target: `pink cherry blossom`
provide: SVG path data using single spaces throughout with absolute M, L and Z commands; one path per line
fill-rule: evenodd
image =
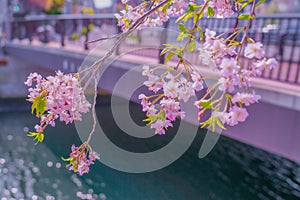
M 28 77 L 26 82 L 23 83 L 28 86 L 32 86 L 33 82 L 37 82 L 35 83 L 39 85 L 41 82 L 42 78 L 43 77 L 35 72 L 34 73 L 30 73 L 30 75 Z
M 171 122 L 168 120 L 162 121 L 164 120 L 159 119 L 154 123 L 152 123 L 150 127 L 155 129 L 155 134 L 162 135 L 166 134 L 165 133 L 165 129 L 168 127 L 172 127 L 173 126 Z
M 257 103 L 260 98 L 261 100 L 261 97 L 260 96 L 255 94 L 254 92 L 252 93 L 239 93 L 239 92 L 235 94 L 231 100 L 233 104 L 238 103 L 240 103 L 246 105 L 244 106 L 249 106 L 250 104 Z
M 200 91 L 204 88 L 203 83 L 202 77 L 199 72 L 195 71 L 193 71 L 191 75 L 192 81 L 193 81 L 192 86 L 193 89 L 198 92 L 199 91 Z
M 145 112 L 151 116 L 153 116 L 157 113 L 157 109 L 153 106 L 155 105 L 152 105 L 150 101 L 148 101 L 148 97 L 146 95 L 142 94 L 140 94 L 138 98 L 141 99 L 142 111 Z
M 261 59 L 262 58 L 265 56 L 265 51 L 263 49 L 263 44 L 259 42 L 255 42 L 257 43 L 248 43 L 248 44 L 245 49 L 245 54 L 244 52 L 245 57 L 252 59 L 253 58 Z
M 188 6 L 189 1 L 187 0 L 177 0 L 172 2 L 165 8 L 159 8 L 152 12 L 150 16 L 146 18 L 143 22 L 137 29 L 142 29 L 146 27 L 150 27 L 159 26 L 168 21 L 171 15 L 172 16 L 178 16 L 183 14 L 186 10 Z M 146 0 L 139 5 L 138 9 L 133 7 L 132 6 L 127 4 L 128 5 L 125 10 L 120 11 L 120 14 L 115 14 L 115 16 L 118 21 L 118 26 L 122 26 L 121 27 L 123 31 L 127 31 L 129 29 L 129 25 L 135 22 L 147 12 L 148 4 Z M 153 1 L 153 7 L 158 6 L 161 2 L 162 1 Z M 123 0 L 121 1 L 125 4 L 129 2 L 129 0 Z
M 237 107 L 239 106 L 235 106 L 231 107 L 225 118 L 226 125 L 227 124 L 231 126 L 234 126 L 238 124 L 240 122 L 241 122 L 245 121 L 249 114 L 248 113 L 246 109 L 245 108 Z
M 220 66 L 221 70 L 221 74 L 226 77 L 236 74 L 240 68 L 240 67 L 237 62 L 236 59 L 232 58 L 224 58 L 222 61 L 222 62 Z
M 193 87 L 193 83 L 188 81 L 184 78 L 181 78 L 180 83 L 179 81 L 180 88 L 179 86 L 178 96 L 178 100 L 184 100 L 182 101 L 187 102 L 191 96 L 195 96 L 195 91 Z
M 178 16 L 184 13 L 188 6 L 188 1 L 186 0 L 176 0 L 175 2 L 174 0 L 172 7 L 171 5 L 167 11 L 167 13 L 168 13 L 172 16 Z
M 46 109 L 42 116 L 37 115 L 40 119 L 41 117 L 40 124 L 35 127 L 37 132 L 42 132 L 48 125 L 55 126 L 55 120 L 58 119 L 65 122 L 66 124 L 71 123 L 75 120 L 81 120 L 82 113 L 88 112 L 91 105 L 85 98 L 83 90 L 80 86 L 78 78 L 71 74 L 63 74 L 62 72 L 58 71 L 55 76 L 49 76 L 45 79 L 42 78 L 42 76 L 36 73 L 30 74 L 25 84 L 31 86 L 35 83 L 34 87 L 29 88 L 29 101 L 33 103 L 36 101 L 36 98 L 40 98 L 40 101 L 45 101 L 46 105 Z
M 166 114 L 166 118 L 171 121 L 171 122 L 176 120 L 177 117 L 183 119 L 185 117 L 184 112 L 180 110 L 180 103 L 174 100 L 175 99 L 167 98 L 163 98 L 160 102 L 160 104 L 163 110 L 164 110 Z
M 162 81 L 161 81 L 159 76 L 152 74 L 148 74 L 148 80 L 144 82 L 144 85 L 148 87 L 149 89 L 150 90 L 151 90 L 156 93 L 157 92 L 162 89 L 163 85 L 162 87 L 163 84 Z
M 229 0 L 210 0 L 209 5 L 213 8 L 215 13 L 217 16 L 218 17 L 224 18 L 229 16 L 233 14 L 234 13 L 232 9 L 232 7 Z M 204 0 L 206 1 L 208 0 Z
M 267 68 L 272 70 L 273 69 L 277 68 L 278 64 L 278 61 L 274 58 L 269 58 L 268 60 L 267 58 L 266 64 Z
M 233 92 L 235 88 L 234 89 L 235 84 L 233 80 L 229 78 L 227 78 L 221 77 L 218 81 L 219 85 L 220 83 L 219 88 L 219 90 L 224 91 Z
M 163 91 L 165 95 L 166 96 L 172 98 L 176 98 L 178 97 L 178 93 L 179 83 L 174 79 L 169 80 L 168 82 L 164 82 L 163 87 Z
M 92 150 L 84 144 L 80 145 L 82 146 L 77 147 L 74 145 L 72 145 L 71 150 L 71 152 L 68 159 L 62 159 L 65 161 L 69 162 L 69 164 L 67 166 L 68 169 L 73 171 L 79 174 L 80 176 L 84 174 L 89 172 L 89 168 L 91 164 L 94 164 L 94 161 L 100 158 L 100 155 L 96 152 Z
M 145 94 L 141 93 L 138 97 L 138 99 L 141 99 L 141 105 L 144 106 L 148 106 L 149 104 L 148 99 L 147 101 L 147 96 Z
M 146 65 L 144 66 L 143 66 L 142 70 L 143 68 L 142 75 L 144 76 L 148 76 L 153 73 L 151 69 L 150 71 L 150 67 Z

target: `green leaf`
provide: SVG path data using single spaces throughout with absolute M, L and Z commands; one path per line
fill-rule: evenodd
M 39 133 L 34 132 L 30 132 L 26 135 L 34 137 Z
M 187 12 L 191 12 L 195 11 L 196 8 L 191 4 L 189 4 L 188 7 Z
M 179 17 L 176 21 L 176 23 L 180 21 L 186 22 L 187 21 L 194 15 L 194 12 L 188 12 Z
M 186 14 L 183 14 L 183 15 L 179 17 L 176 21 L 176 23 L 183 20 L 183 19 Z
M 201 17 L 203 17 L 205 12 L 200 12 L 198 18 L 199 20 L 203 18 Z
M 229 40 L 230 44 L 229 42 L 229 47 L 236 46 L 242 45 L 241 44 L 241 43 L 237 41 L 233 40 Z
M 164 62 L 165 64 L 169 62 L 168 61 L 176 54 L 174 52 L 170 52 L 166 57 Z
M 212 118 L 210 117 L 209 119 L 201 123 L 201 128 L 203 128 L 207 126 L 208 127 L 210 127 L 212 122 Z
M 150 125 L 159 119 L 163 120 L 164 121 L 166 120 L 166 116 L 164 115 L 166 115 L 165 111 L 161 110 L 160 111 L 160 112 L 153 116 L 149 115 L 147 115 L 147 118 L 142 121 L 145 122 L 149 122 L 145 125 L 149 126 Z
M 182 57 L 182 52 L 180 51 L 178 53 L 177 51 L 177 56 L 180 60 Z
M 202 30 L 199 31 L 199 36 L 200 40 L 202 40 L 204 36 L 204 34 Z
M 188 21 L 194 14 L 195 13 L 188 13 L 188 15 L 187 13 L 183 19 L 184 22 Z
M 151 116 L 152 115 L 147 115 L 147 118 L 142 121 L 144 122 L 148 122 L 146 125 L 148 126 L 155 122 L 158 118 L 157 115 Z
M 36 140 L 36 143 L 35 144 L 39 143 L 40 141 L 40 143 L 43 142 L 44 138 L 44 134 L 41 132 L 29 132 L 27 135 L 31 137 L 34 137 L 34 140 Z
M 246 39 L 249 43 L 255 43 L 255 41 L 251 38 L 247 36 Z
M 215 119 L 217 124 L 221 129 L 226 130 L 226 129 L 218 117 L 217 119 Z
M 166 119 L 166 114 L 164 110 L 159 110 L 161 111 L 157 114 L 157 118 L 162 120 L 165 121 Z
M 243 14 L 238 17 L 238 18 L 242 20 L 248 20 L 252 19 L 251 15 L 247 14 Z
M 210 128 L 210 127 L 212 128 L 212 132 L 215 132 L 216 125 L 220 127 L 221 129 L 226 130 L 226 129 L 220 119 L 220 117 L 212 117 L 212 115 L 209 119 L 201 123 L 201 128 L 207 127 Z
M 67 158 L 67 159 L 63 157 L 61 157 L 62 160 L 66 162 L 69 162 L 70 160 L 70 158 Z
M 244 2 L 246 3 L 243 3 L 239 10 L 240 11 L 242 11 L 248 4 L 248 2 Z
M 38 105 L 37 108 L 37 113 L 39 113 L 41 115 L 45 112 L 47 107 L 46 106 L 46 99 L 42 99 Z
M 266 0 L 261 0 L 257 3 L 256 3 L 255 7 L 257 7 L 264 3 L 265 1 Z
M 211 109 L 212 107 L 211 101 L 209 100 L 202 100 L 201 102 L 200 100 L 200 105 L 205 109 Z
M 179 30 L 183 32 L 185 32 L 186 29 L 183 23 L 179 23 L 178 26 Z
M 44 138 L 44 134 L 40 132 L 39 132 L 37 136 L 37 141 L 39 142 L 43 142 Z
M 169 2 L 163 5 L 161 9 L 162 9 L 163 13 L 164 12 L 170 7 L 170 5 L 174 2 L 170 1 Z
M 170 47 L 166 47 L 161 51 L 160 56 L 164 55 L 166 53 L 172 49 Z
M 180 32 L 177 37 L 177 41 L 183 41 L 185 38 L 189 36 L 190 35 L 184 32 Z
M 213 8 L 209 6 L 207 9 L 207 13 L 209 17 L 213 17 L 214 16 L 214 12 Z
M 46 108 L 46 100 L 45 95 L 40 95 L 42 96 L 38 96 L 34 98 L 28 99 L 32 101 L 32 105 L 31 109 L 32 115 L 36 109 L 36 114 L 39 115 L 43 115 L 46 110 L 47 106 Z
M 228 93 L 227 93 L 225 95 L 227 99 L 230 99 L 234 97 L 230 94 Z
M 196 46 L 196 42 L 194 41 L 192 41 L 188 46 L 188 52 L 191 52 L 195 50 Z
M 195 13 L 193 20 L 194 25 L 196 22 L 197 24 L 198 18 L 198 16 L 200 15 L 196 14 Z
M 176 49 L 179 48 L 175 45 L 171 44 L 163 44 L 164 46 L 169 47 Z

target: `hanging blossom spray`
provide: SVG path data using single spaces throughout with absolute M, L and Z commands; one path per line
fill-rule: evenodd
M 171 18 L 175 16 L 179 32 L 177 38 L 178 42 L 184 42 L 183 46 L 164 43 L 165 47 L 160 54 L 165 56 L 165 64 L 156 67 L 144 66 L 142 75 L 148 77 L 144 84 L 152 94 L 148 96 L 144 94 L 139 95 L 143 111 L 145 112 L 147 125 L 154 129 L 156 134 L 164 135 L 169 127 L 172 127 L 174 121 L 185 118 L 185 113 L 181 108 L 181 103 L 187 101 L 201 91 L 205 90 L 204 95 L 194 102 L 195 107 L 198 111 L 198 118 L 200 127 L 214 130 L 218 127 L 226 129 L 225 125 L 234 126 L 246 120 L 249 115 L 246 108 L 260 99 L 251 87 L 253 77 L 259 76 L 267 69 L 274 69 L 277 65 L 277 61 L 273 58 L 266 58 L 263 44 L 249 37 L 249 30 L 251 23 L 255 18 L 255 8 L 262 4 L 265 0 L 206 0 L 202 3 L 194 0 L 157 0 L 143 1 L 138 5 L 134 7 L 130 5 L 131 0 L 122 0 L 125 9 L 115 16 L 123 32 L 110 37 L 97 39 L 89 42 L 96 42 L 111 39 L 116 39 L 116 41 L 104 56 L 86 69 L 76 74 L 64 74 L 58 70 L 55 76 L 49 76 L 45 79 L 37 73 L 30 74 L 25 84 L 30 87 L 28 99 L 32 104 L 32 114 L 34 111 L 41 122 L 35 126 L 35 132 L 28 132 L 38 142 L 44 141 L 44 130 L 48 125 L 55 126 L 55 121 L 60 120 L 67 124 L 77 120 L 81 120 L 82 114 L 88 112 L 91 108 L 94 121 L 88 140 L 78 147 L 72 144 L 70 156 L 62 159 L 68 163 L 67 167 L 80 175 L 89 172 L 89 166 L 99 159 L 99 154 L 93 150 L 89 143 L 95 130 L 96 119 L 95 106 L 97 91 L 97 83 L 94 87 L 95 91 L 94 104 L 92 105 L 85 99 L 84 92 L 93 79 L 97 76 L 100 67 L 117 49 L 121 42 L 135 30 L 147 27 L 160 26 Z M 223 33 L 218 34 L 214 31 L 200 27 L 198 22 L 205 16 L 209 18 L 214 17 L 225 18 L 230 16 L 234 13 L 238 14 L 235 27 L 231 27 Z M 202 64 L 210 67 L 219 74 L 217 82 L 209 88 L 204 88 L 204 81 L 210 78 L 201 76 L 201 68 L 190 63 L 186 58 L 187 53 L 197 53 Z M 88 79 L 81 88 L 82 82 L 79 78 L 82 74 Z M 204 120 L 203 116 L 205 112 L 212 112 L 211 116 Z M 245 7 L 250 7 L 250 13 L 243 13 Z M 186 22 L 191 22 L 192 26 L 188 26 Z M 170 63 L 171 58 L 174 62 Z

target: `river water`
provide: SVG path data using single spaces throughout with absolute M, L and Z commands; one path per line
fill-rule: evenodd
M 0 200 L 20 199 L 72 200 L 76 199 L 139 200 L 207 200 L 213 199 L 228 200 L 282 199 L 287 200 L 300 199 L 300 165 L 284 158 L 222 136 L 213 150 L 207 157 L 200 159 L 196 156 L 204 137 L 203 130 L 199 130 L 196 139 L 186 153 L 171 165 L 155 172 L 139 174 L 132 174 L 118 171 L 110 168 L 98 162 L 91 168 L 90 174 L 80 177 L 68 171 L 60 158 L 61 156 L 68 157 L 69 147 L 73 144 L 80 144 L 80 140 L 73 125 L 69 126 L 58 123 L 56 128 L 49 128 L 43 144 L 34 145 L 33 139 L 26 136 L 26 132 L 33 127 L 37 120 L 29 111 L 23 111 L 30 107 L 26 104 L 22 107 L 20 102 L 24 100 L 16 99 L 5 102 L 12 104 L 13 109 L 2 109 L 0 113 Z M 127 142 L 113 122 L 109 104 L 107 100 L 101 101 L 97 109 L 98 117 L 110 132 L 111 140 L 128 149 L 132 142 Z M 172 133 L 154 140 L 153 146 L 160 146 L 172 139 Z M 137 104 L 131 104 L 130 109 L 134 116 L 138 120 L 143 117 Z

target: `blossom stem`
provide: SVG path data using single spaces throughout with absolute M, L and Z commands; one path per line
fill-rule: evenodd
M 95 80 L 94 85 L 95 83 L 94 88 L 94 95 L 92 109 L 91 108 L 92 112 L 93 122 L 93 126 L 91 132 L 89 134 L 88 138 L 86 142 L 86 144 L 89 144 L 90 140 L 91 140 L 96 128 L 97 120 L 96 111 L 96 107 L 95 109 L 96 105 L 97 91 L 97 80 L 95 77 L 94 82 Z
M 90 73 L 88 72 L 94 69 L 99 69 L 102 65 L 106 59 L 107 59 L 114 53 L 116 49 L 124 39 L 136 29 L 142 23 L 145 18 L 157 9 L 161 7 L 170 1 L 171 0 L 167 0 L 165 1 L 164 1 L 158 5 L 152 8 L 143 15 L 136 21 L 135 22 L 128 30 L 128 31 L 121 33 L 119 36 L 114 44 L 102 58 L 94 62 L 94 64 L 88 68 L 83 70 L 80 72 L 78 73 L 83 73 L 85 72 Z M 89 79 L 87 82 L 84 87 L 84 90 L 86 90 L 92 78 L 95 77 L 96 74 L 94 72 L 93 74 Z M 94 70 L 97 71 L 99 70 Z
M 247 36 L 249 32 L 250 27 L 253 20 L 253 18 L 255 15 L 255 10 L 256 0 L 253 0 L 252 4 L 251 13 L 251 17 L 248 21 L 247 25 L 246 25 L 244 34 L 242 39 L 240 43 L 241 43 L 236 59 L 237 60 L 239 60 L 241 52 L 242 52 L 243 46 L 247 37 Z

